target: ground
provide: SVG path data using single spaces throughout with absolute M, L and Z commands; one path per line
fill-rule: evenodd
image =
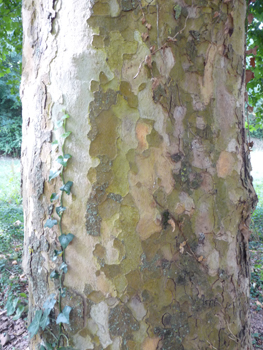
M 29 345 L 29 340 L 27 330 L 27 322 L 26 318 L 27 302 L 26 296 L 27 292 L 27 283 L 24 275 L 21 269 L 22 245 L 23 229 L 22 220 L 23 222 L 19 190 L 19 161 L 1 157 L 0 160 L 0 349 L 5 350 L 27 350 Z M 252 174 L 256 190 L 259 197 L 259 204 L 253 216 L 252 224 L 251 228 L 253 232 L 250 244 L 251 268 L 251 331 L 254 348 L 263 350 L 263 274 L 262 270 L 263 262 L 263 164 L 263 142 L 254 141 L 254 146 L 251 156 L 253 169 Z M 11 300 L 7 305 L 8 296 Z M 21 312 L 21 317 L 19 314 L 19 309 Z M 17 320 L 13 319 L 17 316 Z

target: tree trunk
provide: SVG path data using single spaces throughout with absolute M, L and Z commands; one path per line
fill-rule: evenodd
M 30 324 L 39 309 L 45 310 L 44 302 L 54 292 L 57 302 L 49 317 L 55 319 L 65 306 L 71 306 L 70 325 L 52 322 L 42 331 L 41 326 L 32 340 L 31 349 L 37 349 L 37 343 L 49 350 L 47 343 L 53 343 L 51 332 L 60 340 L 53 348 L 67 344 L 66 337 L 73 349 L 150 350 L 236 349 L 251 350 L 249 315 L 249 258 L 248 245 L 250 214 L 256 200 L 249 173 L 249 151 L 246 144 L 244 125 L 244 51 L 245 41 L 244 26 L 246 5 L 244 0 L 165 0 L 78 0 L 74 1 L 50 0 L 23 0 L 24 42 L 21 94 L 23 105 L 23 191 L 25 218 L 25 240 L 24 267 L 29 277 L 30 299 Z M 74 182 L 69 195 L 63 190 L 63 206 L 59 200 L 50 202 L 51 193 L 60 193 L 60 187 L 68 181 Z M 67 249 L 61 249 L 61 233 L 75 236 Z M 66 131 L 73 132 L 67 139 L 58 122 L 66 112 Z M 64 167 L 55 160 L 63 154 L 70 154 L 73 158 L 64 160 Z M 61 225 L 51 226 L 49 219 L 60 221 L 55 208 L 60 207 Z M 50 170 L 55 171 L 63 168 L 63 172 L 49 181 Z M 63 261 L 69 266 L 66 275 L 60 267 Z M 55 269 L 60 275 L 59 279 L 49 277 Z M 57 139 L 59 144 L 50 145 Z

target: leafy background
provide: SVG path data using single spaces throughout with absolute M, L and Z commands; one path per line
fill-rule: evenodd
M 248 1 L 247 31 L 247 55 L 246 60 L 248 72 L 252 72 L 253 74 L 248 73 L 252 79 L 247 83 L 248 100 L 247 107 L 247 112 L 249 116 L 249 127 L 251 135 L 262 139 L 263 137 L 262 129 L 263 125 L 263 53 L 263 0 L 252 1 Z
M 21 72 L 22 42 L 22 29 L 21 6 L 21 0 L 0 0 L 0 78 L 0 154 L 18 156 L 20 156 L 21 142 L 22 133 L 21 132 L 22 127 L 21 108 L 21 104 L 19 96 L 19 89 Z

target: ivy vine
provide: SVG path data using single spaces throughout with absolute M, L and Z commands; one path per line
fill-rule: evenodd
M 64 328 L 64 324 L 70 324 L 69 316 L 72 309 L 71 307 L 67 305 L 62 309 L 62 298 L 66 296 L 66 289 L 63 284 L 65 275 L 68 271 L 68 266 L 65 257 L 65 251 L 68 246 L 75 236 L 71 233 L 63 234 L 62 225 L 62 219 L 66 209 L 63 204 L 63 197 L 64 193 L 68 195 L 70 194 L 73 183 L 72 181 L 65 182 L 64 172 L 69 160 L 72 156 L 69 154 L 65 154 L 64 149 L 65 142 L 71 133 L 66 130 L 66 123 L 69 116 L 66 112 L 56 124 L 57 129 L 62 127 L 64 131 L 60 137 L 61 139 L 61 154 L 56 160 L 60 165 L 59 170 L 50 170 L 49 178 L 49 182 L 60 176 L 62 181 L 62 185 L 60 188 L 60 193 L 52 193 L 50 200 L 51 204 L 56 203 L 57 205 L 55 210 L 59 220 L 53 218 L 51 214 L 43 227 L 52 228 L 58 224 L 60 233 L 59 237 L 60 247 L 58 250 L 54 250 L 52 261 L 55 262 L 61 261 L 57 268 L 50 273 L 50 278 L 59 281 L 58 286 L 58 297 L 55 292 L 48 296 L 41 309 L 37 310 L 31 323 L 28 328 L 31 340 L 37 333 L 42 331 L 50 335 L 53 340 L 52 343 L 45 342 L 43 346 L 41 343 L 39 350 L 75 350 L 69 346 L 69 340 Z M 56 304 L 58 304 L 59 314 L 56 319 L 52 318 L 53 313 Z M 56 147 L 59 146 L 59 141 L 56 140 L 51 144 Z M 57 330 L 54 335 L 54 326 L 56 326 Z

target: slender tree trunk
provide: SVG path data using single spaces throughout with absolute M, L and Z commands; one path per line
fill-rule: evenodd
M 244 125 L 244 28 L 246 4 L 244 0 L 140 0 L 33 0 L 23 0 L 24 41 L 21 95 L 23 104 L 23 189 L 25 220 L 25 244 L 24 267 L 29 277 L 30 295 L 30 321 L 51 293 L 57 294 L 55 317 L 65 305 L 71 306 L 70 325 L 62 326 L 72 348 L 82 350 L 92 349 L 123 350 L 158 350 L 228 349 L 251 350 L 249 315 L 249 260 L 248 245 L 250 214 L 255 201 L 249 170 L 249 152 L 246 145 Z M 50 172 L 62 167 L 56 160 L 61 154 L 61 129 L 55 125 L 66 112 L 70 117 L 67 121 L 67 130 L 73 133 L 65 140 L 64 153 L 72 155 L 63 171 L 64 182 L 73 181 L 71 193 L 63 195 L 64 212 L 61 226 L 43 227 L 49 218 L 60 220 L 56 212 L 57 202 L 50 203 L 51 193 L 58 193 L 62 185 L 61 175 L 48 182 Z M 61 232 L 75 235 L 64 255 L 69 271 L 60 278 L 66 289 L 60 299 L 58 280 L 50 278 L 51 271 L 58 270 L 63 258 L 52 259 L 60 249 L 59 238 Z M 52 343 L 50 331 L 58 335 L 55 324 L 51 323 L 49 332 L 40 330 L 33 339 L 31 349 L 37 349 L 37 344 Z M 51 146 L 53 140 L 59 140 L 59 145 Z M 66 344 L 64 335 L 60 342 Z

